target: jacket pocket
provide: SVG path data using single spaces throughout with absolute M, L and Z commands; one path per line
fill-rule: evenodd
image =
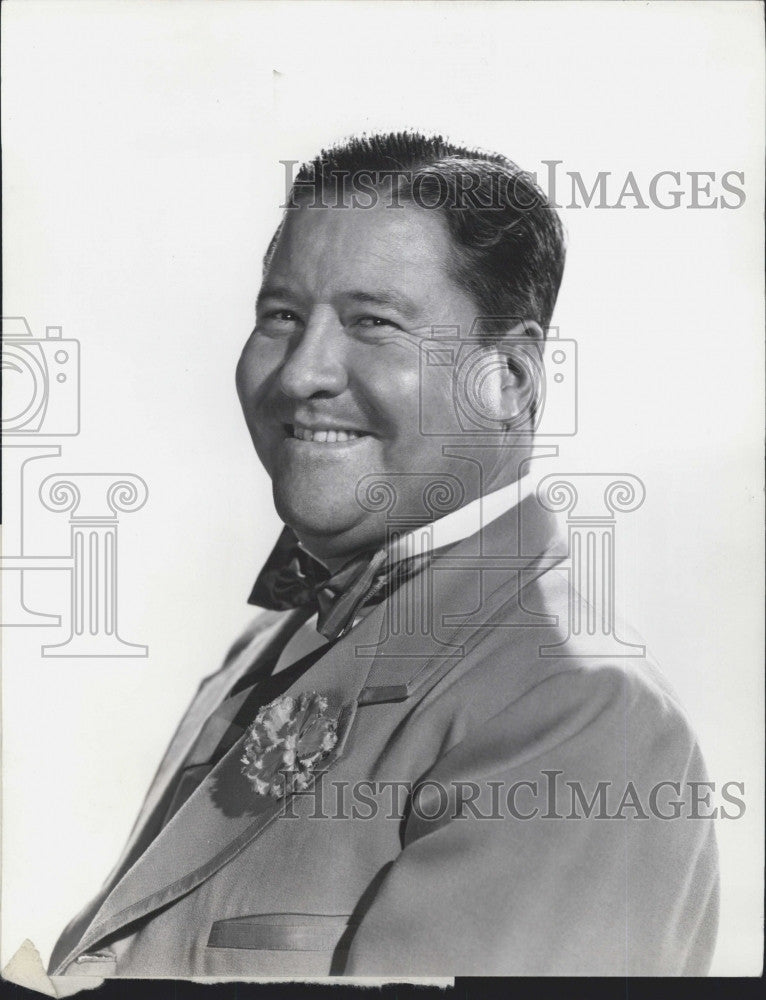
M 260 951 L 325 952 L 334 950 L 347 930 L 354 926 L 349 915 L 326 915 L 295 913 L 273 913 L 242 916 L 213 922 L 207 944 L 209 948 L 224 948 Z
M 79 976 L 95 976 L 103 978 L 108 978 L 116 976 L 116 958 L 113 952 L 107 948 L 97 952 L 87 953 L 77 957 L 66 970 L 66 975 Z

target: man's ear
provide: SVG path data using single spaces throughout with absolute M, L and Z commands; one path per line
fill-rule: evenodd
M 502 377 L 502 413 L 508 429 L 522 429 L 534 425 L 534 418 L 542 403 L 543 384 L 543 356 L 545 336 L 541 326 L 533 320 L 522 320 L 510 327 L 496 345 L 506 361 Z

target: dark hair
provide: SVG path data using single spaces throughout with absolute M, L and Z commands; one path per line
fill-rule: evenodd
M 305 204 L 310 194 L 314 204 L 326 204 L 321 198 L 329 189 L 337 199 L 339 186 L 369 195 L 372 187 L 378 191 L 390 178 L 392 205 L 399 205 L 398 195 L 419 205 L 439 211 L 446 222 L 453 241 L 454 253 L 450 263 L 453 280 L 472 297 L 483 316 L 536 320 L 545 331 L 550 322 L 564 270 L 565 244 L 562 223 L 531 175 L 500 154 L 454 145 L 440 136 L 428 136 L 408 131 L 350 138 L 322 152 L 299 168 L 285 210 Z M 280 231 L 280 225 L 265 258 L 266 269 Z M 367 187 L 355 189 L 355 179 L 366 179 Z

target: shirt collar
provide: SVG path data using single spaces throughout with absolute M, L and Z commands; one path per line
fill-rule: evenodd
M 478 533 L 489 524 L 515 507 L 534 491 L 534 477 L 530 472 L 515 482 L 476 499 L 430 523 L 412 530 L 397 538 L 390 547 L 388 562 L 392 563 L 418 555 L 422 555 L 461 541 Z

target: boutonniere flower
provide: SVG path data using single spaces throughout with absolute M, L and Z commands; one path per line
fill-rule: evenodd
M 337 713 L 329 712 L 327 698 L 314 692 L 306 692 L 297 697 L 282 695 L 261 709 L 248 730 L 242 761 L 242 772 L 258 795 L 278 798 L 292 791 L 300 791 L 307 787 L 316 764 L 332 750 L 337 742 Z

